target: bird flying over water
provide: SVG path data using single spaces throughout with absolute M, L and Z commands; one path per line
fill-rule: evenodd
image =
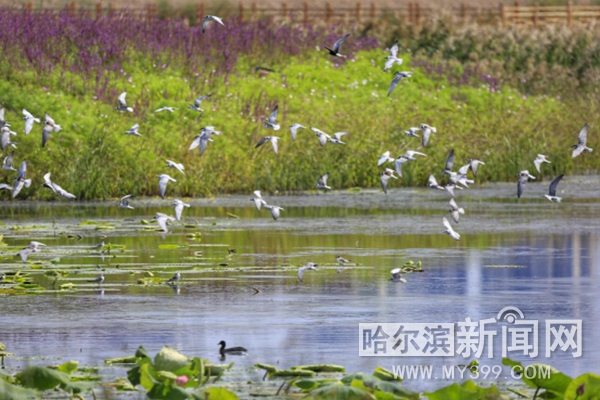
M 254 198 L 250 199 L 250 201 L 254 202 L 254 203 L 258 210 L 261 210 L 262 206 L 267 205 L 266 201 L 264 201 L 259 190 L 255 190 L 257 191 L 254 191 Z
M 27 168 L 25 159 L 23 160 L 18 170 L 17 177 L 14 184 L 13 189 L 12 197 L 15 198 L 19 193 L 23 187 L 29 188 L 31 184 L 31 179 L 26 179 L 26 174 Z
M 271 211 L 273 219 L 276 220 L 279 218 L 281 209 L 282 210 L 285 210 L 281 207 L 272 205 L 264 204 L 263 206 L 267 209 Z
M 327 181 L 329 174 L 330 173 L 327 173 L 318 178 L 316 186 L 316 188 L 321 189 L 330 189 L 332 188 L 327 185 Z
M 428 179 L 428 187 L 438 189 L 444 190 L 444 187 L 438 184 L 438 183 L 434 175 L 432 174 L 431 174 Z
M 50 176 L 51 178 L 51 173 L 49 172 L 43 176 L 44 181 L 45 182 L 41 185 L 50 189 L 55 193 L 62 197 L 69 199 L 74 199 L 77 197 L 76 196 L 68 192 L 61 187 L 57 184 L 51 181 Z
M 214 21 L 224 26 L 224 24 L 221 18 L 216 16 L 210 15 L 208 15 L 204 17 L 202 21 L 202 32 L 204 33 L 209 24 Z
M 560 174 L 562 175 L 557 176 L 551 183 L 549 187 L 549 192 L 548 194 L 543 196 L 544 197 L 550 201 L 555 201 L 559 203 L 561 202 L 562 198 L 556 196 L 557 187 L 561 179 L 563 178 L 564 174 Z
M 574 158 L 580 155 L 584 150 L 590 152 L 594 150 L 586 146 L 587 140 L 587 136 L 588 126 L 586 123 L 583 128 L 581 130 L 578 136 L 578 144 L 576 145 L 570 146 L 574 149 L 572 153 L 572 158 Z
M 402 278 L 401 273 L 401 268 L 396 268 L 390 271 L 392 277 L 388 280 L 394 282 L 406 283 L 407 281 L 406 279 Z
M 451 174 L 453 167 L 454 160 L 455 156 L 454 149 L 451 149 L 451 150 L 446 160 L 444 170 L 440 171 L 443 173 L 449 175 Z
M 460 234 L 455 231 L 454 230 L 450 224 L 446 217 L 443 217 L 442 220 L 444 227 L 446 228 L 444 232 L 442 233 L 448 234 L 454 239 L 458 241 L 459 239 L 460 241 Z
M 333 49 L 331 49 L 326 46 L 324 46 L 329 52 L 330 55 L 343 58 L 344 58 L 348 57 L 339 53 L 340 48 L 342 43 L 350 36 L 350 34 L 346 34 L 341 38 L 336 41 L 333 46 Z
M 294 124 L 290 126 L 290 130 L 292 138 L 292 140 L 296 140 L 298 129 L 306 129 L 303 125 L 296 123 L 294 123 Z
M 159 226 L 164 232 L 168 232 L 168 230 L 167 225 L 168 221 L 175 221 L 175 218 L 159 212 L 157 212 L 154 218 L 157 222 Z
M 310 262 L 307 263 L 307 264 L 297 269 L 297 275 L 300 282 L 303 282 L 303 278 L 305 271 L 312 270 L 317 270 L 316 266 L 318 266 L 318 264 Z
M 157 176 L 158 179 L 159 177 L 159 183 L 158 181 L 160 195 L 164 200 L 164 197 L 167 185 L 169 181 L 176 182 L 176 180 L 166 174 L 162 174 Z
M 129 209 L 133 209 L 135 208 L 130 205 L 129 204 L 129 199 L 133 196 L 130 194 L 121 198 L 118 204 L 119 207 Z
M 451 214 L 453 218 L 456 223 L 459 223 L 459 218 L 460 214 L 464 214 L 465 213 L 464 208 L 460 208 L 457 204 L 453 197 L 452 197 L 449 203 L 450 207 L 449 211 Z
M 278 154 L 278 144 L 277 142 L 280 138 L 276 136 L 268 136 L 261 138 L 261 140 L 256 144 L 255 148 L 257 148 L 261 146 L 265 143 L 270 141 L 274 150 L 275 154 Z
M 394 175 L 394 170 L 387 168 L 383 171 L 383 172 L 381 176 L 380 181 L 382 188 L 385 194 L 387 194 L 387 190 L 388 182 L 390 178 L 398 179 L 399 178 Z
M 546 158 L 547 156 L 540 154 L 538 154 L 535 160 L 533 161 L 538 172 L 538 173 L 542 173 L 541 172 L 540 168 L 542 163 L 551 163 L 551 161 L 550 161 Z
M 125 111 L 132 112 L 134 111 L 132 107 L 127 106 L 126 99 L 127 92 L 124 92 L 119 95 L 118 100 L 118 104 L 116 108 L 117 111 Z
M 396 72 L 396 73 L 390 85 L 390 87 L 388 91 L 388 97 L 393 92 L 395 88 L 401 80 L 405 78 L 409 78 L 412 76 L 412 72 L 404 71 L 400 72 Z
M 535 177 L 530 174 L 527 170 L 523 170 L 517 175 L 518 179 L 519 177 L 517 190 L 518 198 L 520 198 L 524 189 L 525 184 L 528 182 L 528 179 L 536 179 Z
M 177 199 L 174 199 L 175 203 L 173 204 L 175 208 L 174 208 L 177 221 L 181 221 L 181 218 L 184 207 L 190 207 L 190 204 L 185 203 Z
M 206 126 L 201 129 L 201 133 L 197 136 L 191 144 L 188 150 L 192 150 L 199 146 L 200 146 L 200 155 L 202 155 L 206 149 L 208 142 L 213 141 L 211 138 L 212 135 L 220 135 L 221 131 L 215 131 L 213 126 Z
M 390 49 L 390 54 L 385 58 L 386 60 L 384 67 L 384 71 L 386 71 L 390 69 L 395 64 L 401 65 L 403 61 L 402 59 L 398 58 L 397 59 L 398 50 L 399 50 L 398 46 L 398 42 L 396 41 L 392 47 Z
M 418 152 L 409 150 L 403 155 L 399 157 L 395 160 L 395 165 L 396 171 L 401 178 L 402 176 L 402 164 L 407 162 L 416 160 L 415 155 L 418 155 L 426 157 L 427 156 L 423 153 Z
M 378 165 L 379 166 L 384 163 L 387 162 L 394 162 L 395 160 L 394 158 L 390 157 L 390 151 L 387 151 L 379 158 L 377 166 Z
M 276 105 L 272 111 L 267 121 L 265 121 L 264 126 L 265 128 L 272 129 L 276 131 L 280 129 L 280 125 L 276 124 L 276 120 L 278 112 L 278 105 Z

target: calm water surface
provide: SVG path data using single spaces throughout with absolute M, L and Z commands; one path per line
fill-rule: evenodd
M 434 365 L 434 375 L 441 366 L 464 364 L 474 357 L 359 357 L 359 323 L 446 323 L 493 318 L 506 306 L 518 307 L 528 319 L 540 319 L 538 357 L 531 358 L 518 351 L 507 355 L 527 363 L 546 362 L 571 375 L 600 370 L 600 300 L 600 207 L 598 181 L 580 177 L 564 184 L 564 203 L 554 205 L 541 198 L 548 185 L 528 185 L 525 199 L 514 199 L 515 185 L 500 184 L 466 190 L 457 194 L 457 201 L 467 212 L 455 228 L 462 236 L 458 243 L 442 233 L 441 219 L 447 209 L 448 195 L 444 192 L 402 189 L 385 196 L 377 192 L 335 193 L 289 197 L 265 196 L 267 201 L 285 208 L 279 221 L 273 221 L 268 210 L 257 211 L 247 196 L 190 201 L 193 207 L 184 211 L 184 221 L 199 226 L 191 229 L 174 223 L 166 236 L 150 230 L 141 221 L 150 220 L 156 211 L 173 214 L 169 200 L 133 199 L 134 210 L 118 209 L 113 202 L 86 204 L 61 202 L 50 204 L 21 202 L 3 203 L 0 212 L 0 232 L 8 246 L 21 246 L 38 239 L 49 246 L 30 260 L 44 262 L 42 270 L 32 270 L 6 249 L 0 262 L 0 272 L 31 271 L 33 281 L 51 290 L 53 282 L 42 273 L 50 268 L 69 269 L 69 275 L 56 283 L 74 282 L 83 292 L 50 292 L 36 296 L 2 296 L 0 289 L 0 341 L 20 357 L 40 356 L 79 360 L 86 365 L 101 365 L 105 358 L 129 355 L 142 343 L 152 353 L 167 344 L 189 355 L 198 355 L 218 361 L 218 341 L 249 349 L 248 356 L 231 358 L 237 365 L 248 366 L 261 362 L 288 366 L 326 362 L 344 365 L 348 371 L 370 371 L 379 365 Z M 583 355 L 575 359 L 570 352 L 557 351 L 546 359 L 545 325 L 547 319 L 583 319 Z M 406 274 L 407 284 L 388 283 L 389 271 L 408 260 L 421 261 L 426 272 Z M 184 280 L 177 289 L 164 285 L 144 286 L 137 283 L 147 269 L 166 279 L 179 270 Z M 493 358 L 482 357 L 479 363 L 491 366 L 502 363 L 502 324 L 489 326 L 497 332 Z M 90 248 L 102 241 L 127 247 L 125 252 L 102 256 Z M 303 283 L 298 282 L 295 267 L 310 261 L 320 264 L 319 270 L 306 272 Z M 359 264 L 338 274 L 334 257 L 338 254 Z M 115 227 L 111 230 L 95 230 L 93 225 L 78 225 L 85 220 L 106 221 Z M 107 278 L 101 288 L 86 282 L 102 271 Z M 202 240 L 191 240 L 185 235 L 200 231 Z M 81 240 L 67 238 L 62 232 L 83 235 Z M 523 268 L 490 268 L 495 265 L 517 265 Z M 431 383 L 415 382 L 412 386 L 428 387 Z M 227 248 L 237 249 L 229 258 Z M 46 261 L 59 257 L 57 265 Z M 25 365 L 30 359 L 13 361 Z M 14 225 L 30 229 L 13 230 Z

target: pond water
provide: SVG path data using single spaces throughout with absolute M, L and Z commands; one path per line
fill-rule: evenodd
M 250 366 L 257 362 L 277 364 L 282 368 L 300 364 L 331 363 L 343 365 L 350 371 L 370 372 L 376 367 L 433 365 L 433 376 L 441 378 L 441 367 L 468 363 L 474 356 L 359 357 L 359 323 L 453 323 L 458 333 L 458 322 L 496 318 L 504 307 L 517 307 L 527 320 L 539 320 L 537 357 L 524 356 L 523 351 L 508 351 L 508 356 L 526 363 L 545 362 L 570 375 L 600 371 L 600 299 L 600 204 L 597 178 L 577 177 L 561 182 L 565 202 L 558 204 L 542 199 L 548 184 L 529 184 L 523 199 L 517 202 L 515 184 L 492 184 L 458 192 L 456 202 L 467 212 L 454 227 L 462 236 L 458 243 L 443 233 L 442 216 L 447 215 L 449 195 L 442 191 L 415 189 L 392 190 L 387 196 L 375 191 L 319 193 L 295 196 L 264 196 L 268 203 L 284 207 L 279 220 L 274 222 L 268 210 L 258 211 L 245 195 L 188 201 L 193 205 L 184 211 L 185 226 L 174 222 L 166 235 L 151 229 L 141 221 L 151 219 L 157 211 L 173 214 L 170 200 L 132 199 L 133 210 L 118 209 L 115 202 L 95 203 L 56 203 L 4 202 L 0 210 L 0 233 L 8 247 L 0 248 L 0 272 L 11 274 L 18 270 L 30 273 L 30 280 L 49 290 L 37 295 L 4 295 L 0 288 L 0 341 L 20 357 L 10 364 L 26 365 L 34 355 L 78 360 L 87 365 L 101 365 L 105 358 L 131 355 L 141 343 L 153 354 L 166 344 L 187 354 L 219 360 L 217 343 L 224 339 L 229 346 L 245 346 L 249 351 L 245 357 L 227 357 L 239 366 Z M 572 348 L 562 351 L 560 346 L 546 358 L 546 320 L 583 320 L 582 355 L 574 358 Z M 517 325 L 504 322 L 488 326 L 496 332 L 492 358 L 487 358 L 487 347 L 479 362 L 490 367 L 501 364 L 503 327 L 508 332 Z M 405 274 L 407 284 L 388 282 L 390 270 L 410 260 L 421 261 L 425 272 Z M 178 286 L 138 284 L 148 270 L 165 279 L 180 271 L 182 278 Z M 13 255 L 32 240 L 42 241 L 48 247 L 31 255 L 29 265 Z M 102 254 L 91 248 L 101 242 L 125 246 L 125 250 Z M 310 261 L 320 264 L 317 271 L 308 271 L 299 283 L 295 269 Z M 55 282 L 43 273 L 52 269 L 69 270 L 69 274 Z M 337 273 L 336 254 L 357 263 Z M 418 389 L 442 386 L 433 380 L 417 380 L 410 385 Z M 69 281 L 77 285 L 77 290 L 52 290 Z M 87 282 L 102 273 L 106 277 L 102 286 Z M 85 225 L 82 221 L 107 222 L 110 226 Z M 506 367 L 497 381 L 508 379 Z M 200 232 L 194 240 L 187 235 Z M 227 249 L 237 250 L 230 257 Z

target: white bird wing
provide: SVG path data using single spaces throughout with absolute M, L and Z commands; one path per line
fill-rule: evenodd
M 127 93 L 125 91 L 118 96 L 118 100 L 119 104 L 121 107 L 125 107 L 127 106 L 126 101 L 126 97 Z
M 278 154 L 278 137 L 271 137 L 270 141 L 271 141 L 272 146 L 275 153 Z
M 339 53 L 340 48 L 342 43 L 350 36 L 350 34 L 346 34 L 341 38 L 337 40 L 334 44 L 333 48 L 334 52 Z
M 348 133 L 346 132 L 336 132 L 338 133 L 334 133 L 334 137 L 339 141 L 342 139 L 340 138 Z
M 188 149 L 188 151 L 190 151 L 196 148 L 200 145 L 201 139 L 201 135 L 197 135 L 199 136 L 196 136 Z
M 438 183 L 434 175 L 432 173 L 429 177 L 428 182 L 429 186 L 434 187 L 439 187 Z
M 379 158 L 378 163 L 377 165 L 379 166 L 384 163 L 389 159 L 390 151 L 387 151 Z
M 540 167 L 543 161 L 543 159 L 538 156 L 534 161 L 534 164 L 539 174 L 540 173 L 541 173 Z
M 175 213 L 177 221 L 181 221 L 181 218 L 184 207 L 184 204 L 181 202 L 177 202 L 175 205 Z
M 17 180 L 18 179 L 25 178 L 27 169 L 26 161 L 22 161 L 18 170 Z
M 269 117 L 269 121 L 271 124 L 275 124 L 278 112 L 278 105 L 276 105 L 271 113 Z
M 43 177 L 45 184 L 48 185 L 49 188 L 55 192 L 56 192 L 56 190 L 50 178 L 51 178 L 51 174 L 52 173 L 48 172 Z
M 454 231 L 447 218 L 445 217 L 443 217 L 442 221 L 445 228 L 450 232 L 454 232 Z
M 403 78 L 404 77 L 400 74 L 396 74 L 390 85 L 390 87 L 388 91 L 388 96 L 391 94 L 397 85 Z
M 319 142 L 321 146 L 323 146 L 327 143 L 328 139 L 331 139 L 331 137 L 327 134 L 323 132 L 321 132 L 319 136 Z
M 395 58 L 397 57 L 399 48 L 398 46 L 398 42 L 396 41 L 392 47 L 390 49 L 390 56 L 394 57 Z
M 408 159 L 404 157 L 400 157 L 396 159 L 394 163 L 395 163 L 395 167 L 396 171 L 401 178 L 402 176 L 402 164 L 408 161 Z
M 466 164 L 458 170 L 458 174 L 466 176 L 468 171 L 471 166 L 471 164 Z

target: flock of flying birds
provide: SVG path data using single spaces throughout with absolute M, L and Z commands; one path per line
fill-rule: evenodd
M 468 170 L 476 177 L 478 168 L 486 163 L 476 159 L 468 159 L 466 164 L 455 173 L 453 169 L 455 153 L 452 148 L 441 173 L 448 176 L 448 184 L 439 185 L 433 173 L 429 176 L 428 186 L 435 189 L 445 190 L 451 195 L 449 211 L 454 222 L 458 224 L 460 215 L 465 214 L 465 210 L 457 205 L 455 198 L 455 190 L 462 190 L 475 181 L 468 178 Z M 391 157 L 388 150 L 378 159 L 378 166 L 390 162 L 394 163 L 394 169 L 385 168 L 380 177 L 381 188 L 387 195 L 389 179 L 402 177 L 402 165 L 410 161 L 416 161 L 420 157 L 427 157 L 423 152 L 409 150 L 396 158 Z M 188 150 L 199 148 L 200 155 L 204 154 L 209 142 L 213 141 L 212 137 L 222 134 L 213 125 L 201 128 Z M 27 167 L 24 159 L 17 172 L 14 185 L 0 183 L 0 189 L 11 190 L 13 199 L 22 189 L 31 185 L 31 179 L 26 179 Z M 159 212 L 154 217 L 162 230 L 168 233 L 168 221 L 181 220 L 184 208 L 191 205 L 175 199 L 173 204 L 175 213 L 175 217 Z M 16 144 L 10 138 L 18 133 L 10 131 L 10 124 L 5 121 L 3 107 L 0 111 L 0 146 L 2 150 L 11 147 L 16 148 Z M 437 133 L 437 128 L 422 123 L 419 127 L 412 127 L 405 131 L 406 136 L 420 138 L 423 148 L 427 146 L 432 133 Z M 348 132 L 338 132 L 330 135 L 315 127 L 309 127 L 318 137 L 320 146 L 324 146 L 328 143 L 343 145 L 342 137 Z M 258 189 L 251 200 L 259 211 L 264 207 L 270 211 L 273 218 L 277 220 L 284 208 L 269 204 L 263 198 Z M 42 147 L 46 146 L 52 132 L 59 132 L 62 128 L 45 112 L 42 133 Z M 578 135 L 578 143 L 573 146 L 572 158 L 575 158 L 585 151 L 592 152 L 591 148 L 587 147 L 587 132 L 588 128 L 586 123 Z M 51 180 L 51 173 L 46 173 L 43 185 L 61 197 L 75 199 L 74 195 L 68 192 Z M 403 60 L 398 57 L 398 44 L 394 43 L 385 59 L 384 71 L 390 70 L 394 64 L 402 65 Z M 32 131 L 35 122 L 40 124 L 40 120 L 23 108 L 24 132 L 26 136 Z M 551 201 L 561 202 L 561 198 L 556 195 L 558 184 L 565 174 L 561 174 L 552 181 L 547 195 L 542 196 Z M 528 179 L 536 179 L 526 169 L 518 173 L 517 196 L 520 198 Z M 177 181 L 167 174 L 157 175 L 160 197 L 164 199 L 168 183 Z M 276 105 L 263 127 L 275 131 L 281 130 L 281 125 L 277 123 L 278 105 Z M 351 34 L 346 34 L 335 42 L 332 48 L 324 47 L 331 56 L 345 58 L 340 52 L 341 46 Z M 389 97 L 402 79 L 411 77 L 412 73 L 408 71 L 396 72 L 388 90 Z M 278 136 L 270 135 L 260 139 L 255 147 L 258 148 L 270 142 L 274 152 L 278 155 Z M 33 242 L 19 253 L 24 263 L 31 252 L 37 252 L 43 244 L 36 242 Z M 126 98 L 127 92 L 119 95 L 116 110 L 122 112 L 134 112 L 133 108 L 127 105 Z M 454 230 L 448 219 L 444 215 L 442 222 L 446 233 L 456 240 L 460 240 L 460 234 Z M 191 110 L 203 113 L 201 103 L 212 95 L 208 94 L 197 97 L 189 106 Z M 297 269 L 298 280 L 302 281 L 305 271 L 316 270 L 317 264 L 311 262 Z M 14 150 L 3 160 L 2 169 L 14 171 L 13 162 Z M 224 25 L 221 18 L 209 15 L 203 18 L 202 33 L 212 21 Z M 329 174 L 327 173 L 317 179 L 316 188 L 327 190 L 332 188 L 326 184 Z M 542 165 L 550 162 L 545 155 L 539 154 L 533 162 L 539 173 Z M 297 122 L 289 127 L 292 140 L 296 139 L 299 130 L 307 128 Z M 129 203 L 132 194 L 122 197 L 118 203 L 119 208 L 134 209 Z M 184 165 L 171 160 L 166 160 L 166 167 L 175 169 L 184 174 Z M 391 282 L 405 282 L 398 268 L 391 271 Z M 137 122 L 126 134 L 141 136 Z M 350 261 L 338 255 L 336 258 L 341 267 L 338 272 Z M 161 107 L 154 112 L 175 112 L 176 107 Z M 181 278 L 178 272 L 166 283 L 173 283 Z M 91 282 L 101 283 L 105 279 L 102 275 Z M 416 133 L 422 131 L 421 137 Z

